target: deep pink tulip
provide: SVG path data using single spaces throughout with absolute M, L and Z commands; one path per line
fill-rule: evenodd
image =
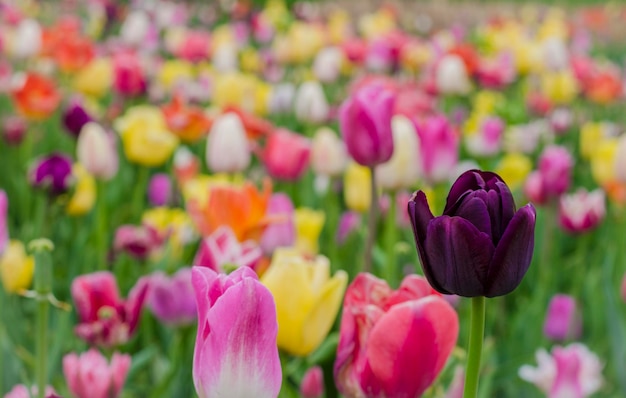
M 30 180 L 32 185 L 38 188 L 44 188 L 52 195 L 59 195 L 64 193 L 69 189 L 72 178 L 72 161 L 70 157 L 64 154 L 56 153 L 37 159 L 30 171 Z
M 194 385 L 200 398 L 241 397 L 277 398 L 282 382 L 282 371 L 276 342 L 278 329 L 275 304 L 271 292 L 261 284 L 254 271 L 246 267 L 239 268 L 230 274 L 219 274 L 208 268 L 202 267 L 193 267 L 192 280 L 198 307 L 198 331 L 194 350 L 193 373 Z
M 263 153 L 263 162 L 269 174 L 274 178 L 287 181 L 296 181 L 301 178 L 309 165 L 311 149 L 311 144 L 310 140 L 303 136 L 283 129 L 279 129 L 272 133 L 268 138 Z
M 479 82 L 486 88 L 495 89 L 500 89 L 513 82 L 516 77 L 516 71 L 513 53 L 507 52 L 502 52 L 492 59 L 482 59 L 479 65 L 477 73 Z
M 294 220 L 294 206 L 289 196 L 283 193 L 275 193 L 270 198 L 266 212 L 266 219 L 270 222 L 264 231 L 260 241 L 260 245 L 263 251 L 267 255 L 271 255 L 277 247 L 292 247 L 295 241 L 296 235 Z
M 8 198 L 4 190 L 0 190 L 0 257 L 3 252 L 7 246 L 9 241 L 8 224 L 7 220 L 8 214 Z
M 148 293 L 149 283 L 148 278 L 141 278 L 131 290 L 126 301 L 120 297 L 116 280 L 113 274 L 105 271 L 81 275 L 72 280 L 71 292 L 79 318 L 79 323 L 75 330 L 76 334 L 82 339 L 89 343 L 106 347 L 112 347 L 126 343 L 135 331 L 143 305 Z
M 561 294 L 554 295 L 549 304 L 543 327 L 544 335 L 551 340 L 562 341 L 569 339 L 575 339 L 579 338 L 582 332 L 582 322 L 577 310 L 576 300 L 572 296 Z
M 452 126 L 444 116 L 440 115 L 436 115 L 427 118 L 420 122 L 414 121 L 415 125 L 420 141 L 420 150 L 422 162 L 422 168 L 424 177 L 431 182 L 439 182 L 446 181 L 457 164 L 459 156 L 459 147 L 460 137 Z
M 574 164 L 574 159 L 568 150 L 565 147 L 553 145 L 545 148 L 539 159 L 538 170 L 541 175 L 545 193 L 550 198 L 556 198 L 568 190 L 570 184 L 572 171 Z
M 173 275 L 168 277 L 165 273 L 159 271 L 154 273 L 150 276 L 150 290 L 147 299 L 147 304 L 153 314 L 162 322 L 167 325 L 174 326 L 178 326 L 190 324 L 196 320 L 197 314 L 196 304 L 191 281 L 191 268 L 181 268 Z
M 566 231 L 572 233 L 579 233 L 586 232 L 593 229 L 601 223 L 604 218 L 606 213 L 605 196 L 604 191 L 597 189 L 591 192 L 581 188 L 574 193 L 562 195 L 559 199 L 559 221 L 562 228 Z
M 147 258 L 157 249 L 163 244 L 163 238 L 155 229 L 148 225 L 142 225 L 138 226 L 130 225 L 121 225 L 116 231 L 114 239 L 114 249 L 118 252 L 124 252 L 135 258 L 142 260 Z
M 172 184 L 169 175 L 164 173 L 156 173 L 150 180 L 148 188 L 148 198 L 150 202 L 153 206 L 165 206 L 172 203 L 173 195 L 172 188 Z
M 303 398 L 321 398 L 324 393 L 324 377 L 322 368 L 319 366 L 315 366 L 308 369 L 304 375 L 300 385 L 300 392 Z
M 459 328 L 458 317 L 453 308 L 420 276 L 412 275 L 405 277 L 399 289 L 394 292 L 385 281 L 368 274 L 359 274 L 348 288 L 345 296 L 340 331 L 340 336 L 334 368 L 335 380 L 340 392 L 347 396 L 372 397 L 418 397 L 431 385 L 445 364 L 456 343 Z
M 131 363 L 131 359 L 130 355 L 114 353 L 109 364 L 105 356 L 92 347 L 90 350 L 79 355 L 72 353 L 65 355 L 63 359 L 63 371 L 68 386 L 74 397 L 79 398 L 117 398 L 121 391 L 125 382 Z
M 339 120 L 341 133 L 346 145 L 348 152 L 357 163 L 366 166 L 374 166 L 388 161 L 392 156 L 394 149 L 391 121 L 393 115 L 394 99 L 394 94 L 379 83 L 371 83 L 359 89 L 344 101 L 339 110 Z
M 113 61 L 114 81 L 113 86 L 116 92 L 124 96 L 130 97 L 145 94 L 147 86 L 145 74 L 138 58 L 135 54 L 129 53 L 120 53 L 115 56 Z
M 217 272 L 226 272 L 225 267 L 249 267 L 253 269 L 258 265 L 263 253 L 260 247 L 252 240 L 246 241 L 242 243 L 238 241 L 236 236 L 230 227 L 226 226 L 222 226 L 217 229 L 209 236 L 203 239 L 194 258 L 193 265 L 205 267 L 209 268 Z

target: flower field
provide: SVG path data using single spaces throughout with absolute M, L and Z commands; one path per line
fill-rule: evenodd
M 480 397 L 617 398 L 626 396 L 626 79 L 621 28 L 626 8 L 619 5 L 552 7 L 480 4 L 481 12 L 441 12 L 440 4 L 430 3 L 421 9 L 392 2 L 376 8 L 368 4 L 226 1 L 202 2 L 93 0 L 46 2 L 0 0 L 0 201 L 0 396 L 7 398 L 227 397 L 470 398 Z

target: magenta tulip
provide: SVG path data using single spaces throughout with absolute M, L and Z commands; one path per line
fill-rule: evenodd
M 393 93 L 379 84 L 373 83 L 364 86 L 343 102 L 339 111 L 339 120 L 341 133 L 349 153 L 356 162 L 362 165 L 371 167 L 388 161 L 392 156 L 394 149 L 391 121 L 393 115 L 394 99 Z
M 437 115 L 429 117 L 421 122 L 414 122 L 419 137 L 420 145 L 420 151 L 422 163 L 422 171 L 425 178 L 431 182 L 441 182 L 447 180 L 454 169 L 458 162 L 460 137 L 452 126 L 444 116 Z
M 162 245 L 163 239 L 155 229 L 148 225 L 142 225 L 138 226 L 130 225 L 122 225 L 116 230 L 114 240 L 114 249 L 118 252 L 124 252 L 137 259 L 142 260 L 147 258 L 157 249 Z
M 554 295 L 549 304 L 543 327 L 544 335 L 548 338 L 555 341 L 563 341 L 569 339 L 575 339 L 579 338 L 582 332 L 582 324 L 581 319 L 577 310 L 576 300 L 572 296 L 561 294 Z
M 124 354 L 114 353 L 109 364 L 105 356 L 103 356 L 100 352 L 93 348 L 88 351 L 80 355 L 73 353 L 67 354 L 63 359 L 63 371 L 68 386 L 73 395 L 77 398 L 118 398 L 125 382 L 131 363 L 131 356 Z
M 284 129 L 280 129 L 270 134 L 268 139 L 262 156 L 264 164 L 269 174 L 274 178 L 287 181 L 296 181 L 302 177 L 310 162 L 311 144 L 310 140 L 305 137 Z
M 353 397 L 418 397 L 431 385 L 444 366 L 456 343 L 459 328 L 458 317 L 454 309 L 420 276 L 410 275 L 406 277 L 397 291 L 392 290 L 385 281 L 363 272 L 357 276 L 346 292 L 340 329 L 340 336 L 334 368 L 335 380 L 341 393 Z
M 193 323 L 196 319 L 197 315 L 197 311 L 191 278 L 191 268 L 181 268 L 173 275 L 169 277 L 164 272 L 155 272 L 150 277 L 150 290 L 147 299 L 147 304 L 153 314 L 163 323 L 170 326 L 181 326 Z
M 261 284 L 253 270 L 243 267 L 229 274 L 219 274 L 209 268 L 201 267 L 192 267 L 192 280 L 198 308 L 198 331 L 195 345 L 193 365 L 193 377 L 196 390 L 200 398 L 215 398 L 219 397 L 240 398 L 254 397 L 265 398 L 276 398 L 281 388 L 282 378 L 281 366 L 276 342 L 278 329 L 274 299 L 269 290 Z
M 124 300 L 120 296 L 116 280 L 113 274 L 109 272 L 103 271 L 79 276 L 74 279 L 71 286 L 71 293 L 78 313 L 79 323 L 75 330 L 76 334 L 88 343 L 107 347 L 116 346 L 127 343 L 134 332 L 139 320 L 140 313 L 148 293 L 149 283 L 148 278 L 141 278 L 130 291 L 128 299 Z
M 148 188 L 148 198 L 150 202 L 153 206 L 166 206 L 172 203 L 173 195 L 172 188 L 172 184 L 169 175 L 162 173 L 156 173 L 150 180 Z

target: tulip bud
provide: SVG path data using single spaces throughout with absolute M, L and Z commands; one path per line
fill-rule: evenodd
M 352 96 L 345 100 L 341 106 L 339 113 L 340 130 L 349 153 L 356 162 L 362 165 L 371 167 L 387 161 L 391 158 L 394 150 L 391 122 L 394 102 L 393 94 L 381 85 L 377 84 L 370 84 L 361 88 Z
M 131 97 L 140 95 L 145 93 L 147 87 L 146 78 L 142 67 L 136 55 L 122 53 L 115 56 L 113 62 L 113 74 L 114 78 L 113 82 L 113 86 L 116 92 L 123 96 Z
M 367 167 L 359 165 L 355 163 L 350 163 L 348 166 L 344 175 L 344 200 L 348 209 L 362 213 L 369 209 L 371 202 L 371 172 Z
M 153 206 L 165 206 L 171 203 L 173 198 L 172 187 L 169 175 L 162 173 L 156 173 L 150 180 L 148 187 L 148 198 L 150 202 Z
M 110 180 L 117 173 L 119 163 L 116 145 L 114 137 L 105 131 L 103 127 L 94 122 L 89 122 L 83 126 L 77 141 L 77 157 L 79 161 L 92 176 L 104 180 Z
M 574 164 L 574 160 L 569 152 L 565 147 L 555 146 L 550 146 L 545 148 L 540 157 L 538 165 L 538 169 L 541 174 L 544 181 L 544 185 L 547 195 L 551 197 L 557 197 L 567 191 L 571 181 L 571 175 Z
M 24 137 L 27 132 L 27 126 L 26 121 L 22 118 L 18 116 L 9 116 L 3 120 L 2 125 L 2 135 L 6 143 L 10 145 L 19 145 L 22 141 Z
M 304 375 L 300 385 L 300 392 L 303 398 L 321 398 L 324 393 L 324 377 L 322 369 L 320 366 L 315 366 L 308 369 Z
M 296 90 L 293 84 L 288 82 L 283 82 L 274 86 L 269 101 L 269 105 L 270 113 L 275 114 L 285 113 L 289 111 L 293 108 L 292 103 L 293 105 Z
M 79 99 L 75 98 L 70 103 L 63 113 L 63 122 L 68 132 L 74 137 L 78 137 L 83 127 L 89 122 L 93 120 L 91 116 L 87 112 L 83 105 Z
M 63 371 L 69 389 L 76 398 L 102 397 L 111 398 L 117 398 L 120 394 L 131 364 L 131 355 L 114 353 L 109 364 L 105 356 L 92 347 L 90 350 L 80 355 L 73 353 L 68 354 L 63 357 Z
M 95 180 L 80 163 L 75 163 L 72 169 L 72 175 L 75 182 L 74 185 L 73 193 L 66 207 L 67 214 L 73 216 L 80 216 L 89 212 L 94 206 L 96 199 L 96 184 Z
M 283 129 L 278 129 L 271 134 L 268 138 L 264 149 L 262 158 L 265 166 L 269 174 L 274 178 L 287 181 L 298 181 L 306 171 L 310 158 L 311 144 L 309 139 L 296 133 Z
M 339 244 L 343 244 L 350 235 L 357 230 L 361 222 L 361 217 L 359 213 L 354 211 L 346 211 L 341 215 L 337 229 L 336 239 Z
M 460 56 L 453 54 L 447 54 L 438 63 L 436 71 L 436 84 L 437 90 L 441 93 L 446 94 L 467 95 L 471 89 L 471 85 L 465 64 Z
M 576 300 L 571 296 L 560 294 L 553 296 L 549 304 L 543 328 L 544 335 L 548 338 L 555 341 L 562 341 L 570 339 L 578 339 L 582 332 L 582 322 L 579 316 L 576 306 Z
M 557 108 L 550 114 L 549 121 L 552 128 L 555 133 L 560 135 L 564 133 L 569 129 L 573 122 L 574 116 L 572 111 L 568 108 Z
M 174 326 L 180 326 L 193 323 L 197 317 L 197 310 L 191 278 L 192 272 L 190 268 L 181 268 L 173 275 L 169 277 L 162 272 L 153 273 L 150 277 L 150 290 L 147 299 L 147 304 L 153 314 L 162 322 L 167 325 Z
M 419 154 L 420 152 L 418 137 L 414 126 L 409 119 L 401 115 L 395 115 L 392 120 L 392 128 L 394 152 L 390 160 L 377 167 L 376 172 L 377 180 L 383 189 L 395 190 L 403 188 L 408 188 L 414 185 L 421 175 L 421 163 Z
M 145 12 L 139 11 L 133 11 L 125 19 L 120 29 L 120 38 L 126 43 L 138 47 L 142 45 L 148 34 L 150 26 L 150 21 L 148 16 Z
M 336 47 L 326 47 L 318 52 L 313 63 L 313 73 L 318 80 L 323 83 L 332 83 L 336 81 L 340 75 L 342 66 L 344 62 L 344 56 L 342 50 Z
M 0 255 L 0 275 L 4 289 L 8 293 L 17 293 L 28 288 L 32 283 L 34 272 L 34 257 L 26 255 L 25 247 L 21 241 L 11 240 L 6 247 L 4 251 Z
M 595 228 L 604 218 L 606 213 L 605 198 L 604 190 L 599 189 L 589 192 L 582 188 L 572 194 L 564 194 L 559 199 L 559 220 L 560 224 L 567 232 L 574 233 L 586 232 Z
M 316 174 L 331 177 L 335 177 L 342 174 L 347 164 L 347 155 L 345 145 L 333 130 L 327 127 L 323 127 L 318 129 L 313 138 L 311 152 L 311 164 L 312 168 Z
M 217 118 L 213 124 L 207 140 L 206 159 L 208 165 L 211 170 L 215 172 L 225 172 L 232 173 L 244 171 L 250 165 L 250 150 L 245 130 L 240 118 L 234 113 L 229 112 Z
M 17 58 L 26 58 L 34 56 L 38 54 L 40 50 L 42 42 L 42 30 L 40 25 L 35 19 L 23 19 L 14 31 L 13 40 L 8 44 L 9 46 L 10 53 Z
M 30 177 L 31 183 L 34 187 L 47 189 L 51 195 L 59 195 L 66 192 L 69 188 L 71 182 L 72 168 L 72 163 L 71 158 L 63 154 L 52 154 L 36 161 L 30 172 Z
M 315 124 L 324 122 L 328 119 L 329 111 L 329 105 L 326 99 L 322 86 L 316 81 L 309 81 L 300 85 L 296 93 L 294 106 L 296 118 L 301 121 Z

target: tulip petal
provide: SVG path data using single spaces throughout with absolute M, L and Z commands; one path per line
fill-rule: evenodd
M 444 210 L 444 214 L 448 215 L 451 208 L 467 191 L 475 191 L 483 189 L 487 189 L 488 181 L 495 179 L 501 182 L 501 179 L 495 173 L 476 170 L 472 170 L 462 174 L 455 182 L 451 188 L 446 201 L 446 205 Z
M 486 279 L 489 265 L 493 256 L 494 247 L 489 236 L 479 230 L 465 218 L 442 216 L 436 218 L 429 224 L 425 244 L 425 256 L 427 261 L 423 264 L 426 277 L 434 288 L 441 293 L 448 294 L 453 293 L 461 296 L 470 297 L 484 295 L 486 287 L 483 283 Z
M 274 398 L 278 395 L 282 381 L 282 375 L 276 342 L 278 326 L 276 321 L 274 300 L 269 290 L 253 277 L 249 277 L 230 287 L 219 297 L 209 311 L 202 316 L 205 321 L 204 330 L 199 334 L 194 357 L 194 379 L 200 398 L 228 397 L 233 398 L 261 397 Z M 194 286 L 199 287 L 196 295 L 200 298 L 207 289 L 205 284 L 207 273 L 194 272 Z
M 425 252 L 425 248 L 424 244 L 427 234 L 428 225 L 434 218 L 429 206 L 425 193 L 422 190 L 414 193 L 408 204 L 408 211 L 414 234 L 416 245 L 418 249 L 418 254 L 422 265 L 424 268 L 426 263 Z
M 420 396 L 433 382 L 445 364 L 457 340 L 459 327 L 456 312 L 446 301 L 438 297 L 433 296 L 400 304 L 391 308 L 372 328 L 367 345 L 367 362 L 361 385 L 367 396 L 404 397 L 408 398 Z
M 481 193 L 485 196 L 489 196 L 485 191 L 476 191 L 472 193 L 462 201 L 460 203 L 454 214 L 454 215 L 465 219 L 474 225 L 479 231 L 483 232 L 491 237 L 492 235 L 492 226 L 489 208 L 488 205 L 483 198 L 479 197 Z
M 359 99 L 357 96 L 354 101 L 345 105 L 340 108 L 340 128 L 345 142 L 351 155 L 358 164 L 365 165 L 378 164 L 377 156 L 380 140 L 376 130 L 376 123 L 372 116 L 367 112 L 365 108 L 367 104 L 359 104 Z
M 495 250 L 488 272 L 485 297 L 494 297 L 507 294 L 514 290 L 519 284 L 524 276 L 531 263 L 534 246 L 534 235 L 536 216 L 536 212 L 533 204 L 529 204 L 519 209 L 509 224 Z

